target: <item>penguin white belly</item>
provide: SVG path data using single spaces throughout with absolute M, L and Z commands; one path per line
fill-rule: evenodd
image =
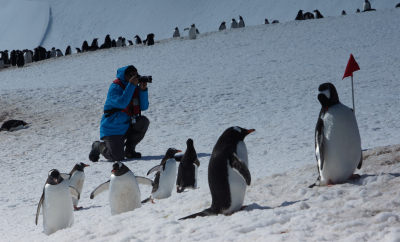
M 57 185 L 53 185 L 47 184 L 45 187 L 45 195 L 43 205 L 43 221 L 44 233 L 48 235 L 53 233 L 58 230 L 66 228 L 71 227 L 74 221 L 73 210 L 69 188 L 69 181 L 65 180 Z
M 229 160 L 227 161 L 228 165 L 228 179 L 230 191 L 231 203 L 230 208 L 224 211 L 225 214 L 229 214 L 234 212 L 240 210 L 243 204 L 245 194 L 247 185 L 245 179 L 240 175 L 238 171 L 234 170 L 229 164 Z M 244 142 L 240 141 L 237 145 L 236 149 L 236 153 L 239 159 L 248 167 L 248 161 L 247 148 Z
M 322 173 L 320 170 L 321 176 L 321 183 L 325 184 L 329 182 L 336 183 L 344 182 L 346 180 L 352 175 L 360 160 L 361 156 L 361 141 L 355 116 L 351 109 L 341 104 L 337 104 L 329 109 L 327 113 L 325 114 L 323 119 L 324 123 L 324 163 Z
M 109 199 L 112 216 L 113 215 L 133 210 L 137 208 L 141 207 L 141 197 L 139 187 L 135 177 L 133 173 L 130 171 L 120 176 L 111 175 L 110 185 L 109 192 Z
M 198 168 L 197 165 L 193 164 L 195 171 L 195 179 L 193 189 L 196 189 L 197 187 L 198 172 Z
M 85 177 L 85 173 L 81 171 L 75 171 L 72 175 L 70 179 L 70 186 L 71 186 L 77 189 L 77 191 L 81 194 Z M 72 199 L 73 205 L 76 206 L 78 205 L 79 200 L 75 197 L 73 195 Z
M 170 197 L 175 184 L 176 176 L 176 163 L 175 159 L 168 159 L 165 165 L 165 169 L 160 173 L 159 186 L 157 190 L 152 195 L 153 198 L 157 199 L 161 199 Z

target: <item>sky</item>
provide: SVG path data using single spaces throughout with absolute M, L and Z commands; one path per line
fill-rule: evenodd
M 157 43 L 153 46 L 132 46 L 72 55 L 30 64 L 23 67 L 0 70 L 0 122 L 10 119 L 22 119 L 31 124 L 29 128 L 12 132 L 0 132 L 0 158 L 2 171 L 0 205 L 1 212 L 0 229 L 3 241 L 157 241 L 303 241 L 400 241 L 400 182 L 399 113 L 395 111 L 399 103 L 400 55 L 398 21 L 400 13 L 393 2 L 371 2 L 378 11 L 344 16 L 330 14 L 362 4 L 351 2 L 320 11 L 328 17 L 323 19 L 297 22 L 285 16 L 270 16 L 284 21 L 276 25 L 264 25 L 254 20 L 259 17 L 244 13 L 255 11 L 253 6 L 243 7 L 243 16 L 247 24 L 245 29 L 215 31 L 222 19 L 213 14 L 219 11 L 226 21 L 239 14 L 222 5 L 205 4 L 213 13 L 196 12 L 192 20 L 182 21 L 166 26 L 144 30 L 155 32 Z M 107 193 L 90 200 L 89 196 L 93 189 L 110 178 L 111 164 L 102 158 L 98 163 L 89 162 L 88 156 L 92 142 L 99 139 L 99 125 L 108 88 L 115 77 L 117 68 L 133 63 L 142 75 L 153 75 L 153 83 L 149 84 L 150 109 L 144 113 L 151 122 L 148 132 L 138 148 L 144 159 L 124 162 L 136 175 L 145 176 L 148 170 L 159 163 L 169 146 L 185 150 L 187 138 L 192 138 L 200 161 L 198 180 L 199 188 L 179 194 L 173 191 L 171 197 L 116 216 L 111 216 Z M 354 73 L 356 116 L 360 132 L 364 161 L 359 180 L 329 187 L 307 188 L 317 177 L 314 149 L 314 131 L 320 107 L 317 97 L 319 84 L 326 82 L 334 82 L 342 103 L 351 107 L 351 84 L 349 79 L 341 79 L 351 52 L 362 69 Z M 177 219 L 210 207 L 211 199 L 207 178 L 207 168 L 213 146 L 225 129 L 236 125 L 257 130 L 246 138 L 252 182 L 247 189 L 244 203 L 247 208 L 230 216 L 222 215 L 183 221 Z M 34 223 L 36 208 L 49 170 L 55 168 L 68 173 L 77 161 L 88 163 L 85 182 L 79 205 L 85 208 L 74 213 L 75 221 L 72 227 L 47 236 L 43 233 L 42 214 L 37 227 Z M 51 1 L 53 22 L 45 37 L 33 28 L 26 30 L 33 42 L 42 39 L 45 47 L 66 45 L 66 35 L 60 37 L 60 32 L 67 33 L 72 27 L 68 24 L 77 21 L 77 15 L 70 14 L 76 7 L 76 2 Z M 70 43 L 80 43 L 96 25 L 89 29 L 82 20 L 95 21 L 102 11 L 117 17 L 125 1 L 115 1 L 119 9 L 110 8 L 106 3 L 97 5 L 95 10 L 80 14 L 82 26 Z M 184 26 L 202 18 L 214 24 L 199 23 L 200 33 L 196 40 L 170 38 L 174 25 Z M 280 5 L 265 0 L 257 9 L 288 7 L 292 2 Z M 293 7 L 294 17 L 299 7 L 312 10 L 315 6 L 311 1 L 303 6 Z M 141 198 L 149 197 L 150 188 L 141 186 Z M 28 3 L 16 1 L 8 6 L 18 8 Z M 92 1 L 83 1 L 80 8 L 88 10 Z M 232 1 L 232 6 L 246 6 L 240 1 Z M 158 23 L 163 22 L 163 15 L 154 15 Z M 55 23 L 58 17 L 63 18 L 64 25 Z M 166 4 L 165 13 L 174 7 Z M 149 1 L 144 10 L 156 3 Z M 121 30 L 112 36 L 127 34 Z M 115 27 L 124 25 L 115 20 Z M 145 2 L 136 2 L 142 7 Z

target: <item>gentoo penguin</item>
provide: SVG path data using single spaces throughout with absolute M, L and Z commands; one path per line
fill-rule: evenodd
M 137 45 L 142 44 L 142 42 L 141 38 L 137 35 L 134 36 L 135 40 L 135 44 Z
M 98 42 L 98 38 L 94 38 L 89 48 L 90 51 L 95 51 L 99 49 Z
M 267 18 L 265 18 L 264 23 L 265 24 L 269 24 L 269 22 Z
M 358 8 L 357 7 L 356 13 L 360 13 L 360 9 Z
M 81 53 L 82 52 L 78 47 L 74 48 L 76 49 L 77 53 Z
M 307 12 L 303 14 L 304 18 L 304 20 L 313 19 L 314 19 L 314 14 L 311 13 L 311 12 Z
M 197 36 L 196 32 L 196 29 L 195 24 L 192 24 L 189 30 L 189 39 L 196 39 L 196 34 Z
M 174 33 L 173 34 L 173 38 L 179 38 L 180 37 L 180 33 L 178 27 L 175 27 Z
M 295 19 L 296 20 L 304 20 L 303 11 L 304 10 L 299 10 Z
M 177 187 L 177 192 L 179 193 L 183 192 L 186 188 L 193 188 L 193 189 L 197 188 L 197 170 L 200 165 L 200 163 L 198 159 L 197 154 L 194 147 L 193 140 L 189 138 L 186 143 L 187 144 L 187 148 L 185 152 L 179 161 L 180 161 L 178 169 L 178 173 L 176 185 Z
M 344 10 L 342 10 L 341 15 L 347 15 L 346 11 Z
M 69 45 L 68 45 L 65 51 L 65 55 L 68 56 L 66 55 L 71 55 L 72 54 L 71 50 L 71 46 Z
M 149 201 L 153 201 L 153 199 L 162 199 L 170 197 L 175 184 L 176 174 L 176 165 L 175 154 L 182 151 L 174 148 L 169 148 L 161 161 L 160 165 L 158 165 L 150 169 L 147 174 L 148 175 L 155 171 L 156 172 L 153 189 L 152 188 L 152 193 L 150 197 L 142 201 L 142 203 Z
M 396 4 L 395 8 L 400 8 L 400 3 L 399 3 L 397 4 Z
M 315 13 L 315 17 L 316 19 L 325 18 L 323 16 L 318 9 L 316 9 L 313 11 Z
M 81 47 L 82 52 L 90 51 L 89 50 L 89 46 L 87 41 L 85 40 L 82 45 L 82 49 Z
M 239 19 L 238 28 L 242 28 L 245 27 L 245 24 L 243 19 L 242 16 L 239 16 Z
M 366 11 L 371 11 L 371 5 L 369 1 L 367 0 L 365 0 L 363 5 L 363 9 L 364 13 Z
M 232 17 L 231 25 L 231 29 L 234 28 L 238 28 L 238 24 L 236 20 L 233 18 Z
M 194 218 L 198 216 L 205 216 L 223 213 L 221 214 L 229 215 L 241 209 L 243 204 L 246 188 L 251 182 L 251 176 L 248 167 L 248 160 L 247 149 L 243 139 L 248 135 L 256 130 L 252 129 L 245 129 L 237 126 L 226 129 L 219 138 L 213 149 L 208 168 L 208 180 L 212 198 L 212 203 L 210 208 L 206 209 L 200 212 L 180 219 Z
M 64 55 L 63 54 L 61 50 L 60 49 L 56 49 L 56 57 L 60 57 Z
M 33 52 L 30 50 L 26 50 L 28 49 L 24 50 L 24 60 L 25 64 L 32 63 L 33 59 Z
M 362 165 L 362 155 L 360 135 L 355 115 L 352 109 L 340 103 L 337 91 L 334 85 L 330 83 L 324 83 L 319 86 L 319 90 L 318 99 L 321 104 L 321 108 L 315 130 L 315 151 L 319 176 L 316 183 L 310 186 L 310 188 L 316 185 L 328 185 L 345 182 L 347 179 L 351 178 L 356 167 L 360 169 Z
M 7 120 L 9 121 L 5 121 L 0 128 L 0 131 L 13 131 L 21 129 L 26 128 L 30 125 L 29 124 L 22 120 Z
M 74 193 L 75 196 L 79 198 L 79 194 L 77 190 L 69 186 L 69 182 L 61 177 L 60 173 L 57 169 L 53 169 L 49 171 L 47 180 L 44 187 L 40 200 L 38 204 L 35 222 L 37 226 L 40 209 L 43 208 L 43 221 L 44 233 L 48 235 L 53 233 L 58 230 L 66 228 L 71 227 L 74 221 L 73 211 L 73 207 L 71 201 L 71 193 Z
M 155 35 L 153 33 L 149 33 L 151 34 L 148 34 L 146 40 L 143 41 L 145 45 L 152 46 L 150 45 L 154 45 L 154 39 Z
M 111 178 L 106 182 L 98 186 L 90 195 L 90 199 L 92 199 L 99 194 L 105 190 L 109 190 L 109 201 L 111 210 L 111 214 L 114 215 L 133 210 L 137 208 L 141 207 L 141 197 L 140 190 L 138 184 L 153 185 L 153 181 L 147 178 L 135 176 L 133 172 L 126 166 L 121 162 L 118 161 L 113 164 L 113 168 L 111 172 Z
M 85 178 L 84 168 L 89 166 L 90 165 L 81 162 L 76 164 L 75 165 L 69 174 L 69 178 L 70 186 L 76 188 L 79 193 L 80 194 L 81 194 Z M 73 206 L 75 210 L 78 210 L 82 208 L 83 207 L 77 207 L 79 200 L 78 198 L 72 197 Z
M 225 30 L 226 28 L 226 22 L 224 21 L 220 24 L 219 29 L 219 31 Z

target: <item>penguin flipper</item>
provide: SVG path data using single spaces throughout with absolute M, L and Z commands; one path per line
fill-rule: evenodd
M 72 197 L 75 197 L 78 201 L 80 198 L 80 193 L 75 187 L 71 186 L 69 186 L 69 190 Z
M 157 171 L 158 172 L 162 171 L 163 166 L 162 165 L 158 165 L 150 169 L 147 173 L 147 175 L 151 174 L 153 172 Z
M 101 184 L 93 190 L 91 194 L 90 195 L 90 199 L 92 199 L 96 196 L 105 191 L 109 189 L 110 181 L 109 179 L 107 182 Z
M 357 167 L 359 169 L 361 169 L 363 161 L 363 157 L 362 152 L 361 150 L 361 155 L 359 163 Z
M 322 171 L 324 163 L 324 136 L 323 127 L 324 129 L 323 120 L 320 118 L 319 118 L 316 125 L 315 132 L 315 153 L 317 162 L 318 174 L 320 173 L 320 169 Z
M 233 154 L 229 160 L 230 165 L 233 169 L 237 170 L 239 174 L 243 177 L 246 182 L 247 185 L 250 185 L 251 181 L 251 176 L 250 172 L 248 168 L 239 158 L 236 154 L 237 153 L 233 153 Z
M 145 177 L 139 176 L 135 176 L 137 182 L 140 184 L 152 186 L 154 185 L 154 182 L 150 179 Z
M 60 173 L 60 175 L 62 178 L 67 180 L 70 179 L 71 175 L 67 173 Z
M 217 213 L 211 208 L 207 208 L 209 209 L 206 209 L 202 211 L 185 217 L 184 217 L 177 220 L 183 220 L 190 219 L 198 217 L 204 217 L 212 215 L 217 215 Z
M 200 163 L 198 159 L 197 158 L 194 162 L 194 164 L 198 165 L 196 166 L 199 167 L 200 165 Z
M 43 188 L 43 191 L 37 207 L 37 210 L 35 222 L 36 226 L 38 223 L 38 219 L 40 214 L 40 210 L 42 206 L 44 199 L 44 192 L 45 192 Z
M 177 162 L 181 162 L 183 157 L 183 155 L 178 155 L 174 156 L 174 157 Z

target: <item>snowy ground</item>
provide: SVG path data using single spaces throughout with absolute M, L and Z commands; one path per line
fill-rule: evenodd
M 243 29 L 205 33 L 195 40 L 179 39 L 166 39 L 151 47 L 138 46 L 98 51 L 43 61 L 21 68 L 6 69 L 0 72 L 0 122 L 11 118 L 22 119 L 32 124 L 30 128 L 10 133 L 0 132 L 0 158 L 2 171 L 0 205 L 1 212 L 0 231 L 3 241 L 88 241 L 154 241 L 158 240 L 262 241 L 330 241 L 334 240 L 357 241 L 400 241 L 399 165 L 400 153 L 399 141 L 400 115 L 398 111 L 400 84 L 399 9 L 388 10 L 319 20 L 247 27 Z M 125 162 L 136 175 L 145 175 L 148 169 L 159 163 L 168 146 L 185 150 L 186 138 L 192 138 L 200 158 L 199 189 L 181 194 L 173 193 L 171 197 L 121 215 L 111 216 L 106 193 L 91 201 L 88 196 L 95 187 L 109 178 L 112 164 L 106 162 L 92 163 L 86 170 L 86 180 L 80 204 L 86 208 L 76 213 L 73 227 L 48 236 L 42 233 L 41 216 L 38 227 L 34 225 L 36 207 L 48 172 L 52 167 L 68 173 L 76 162 L 89 162 L 87 158 L 91 144 L 99 135 L 99 123 L 107 91 L 117 68 L 128 64 L 134 64 L 141 74 L 152 75 L 154 82 L 150 86 L 150 109 L 144 113 L 151 121 L 148 133 L 138 148 L 144 156 L 142 160 Z M 359 181 L 330 187 L 306 188 L 317 178 L 314 153 L 314 129 L 320 106 L 316 98 L 318 85 L 327 81 L 335 83 L 343 104 L 351 105 L 350 79 L 341 80 L 350 53 L 353 53 L 361 68 L 355 75 L 356 101 L 356 114 L 360 130 L 365 160 Z M 220 134 L 228 127 L 235 125 L 257 130 L 246 138 L 252 182 L 246 193 L 245 204 L 250 206 L 246 210 L 230 216 L 218 216 L 182 221 L 176 219 L 209 207 L 211 200 L 207 180 L 207 166 L 212 148 Z M 147 197 L 150 191 L 143 186 L 142 197 Z

